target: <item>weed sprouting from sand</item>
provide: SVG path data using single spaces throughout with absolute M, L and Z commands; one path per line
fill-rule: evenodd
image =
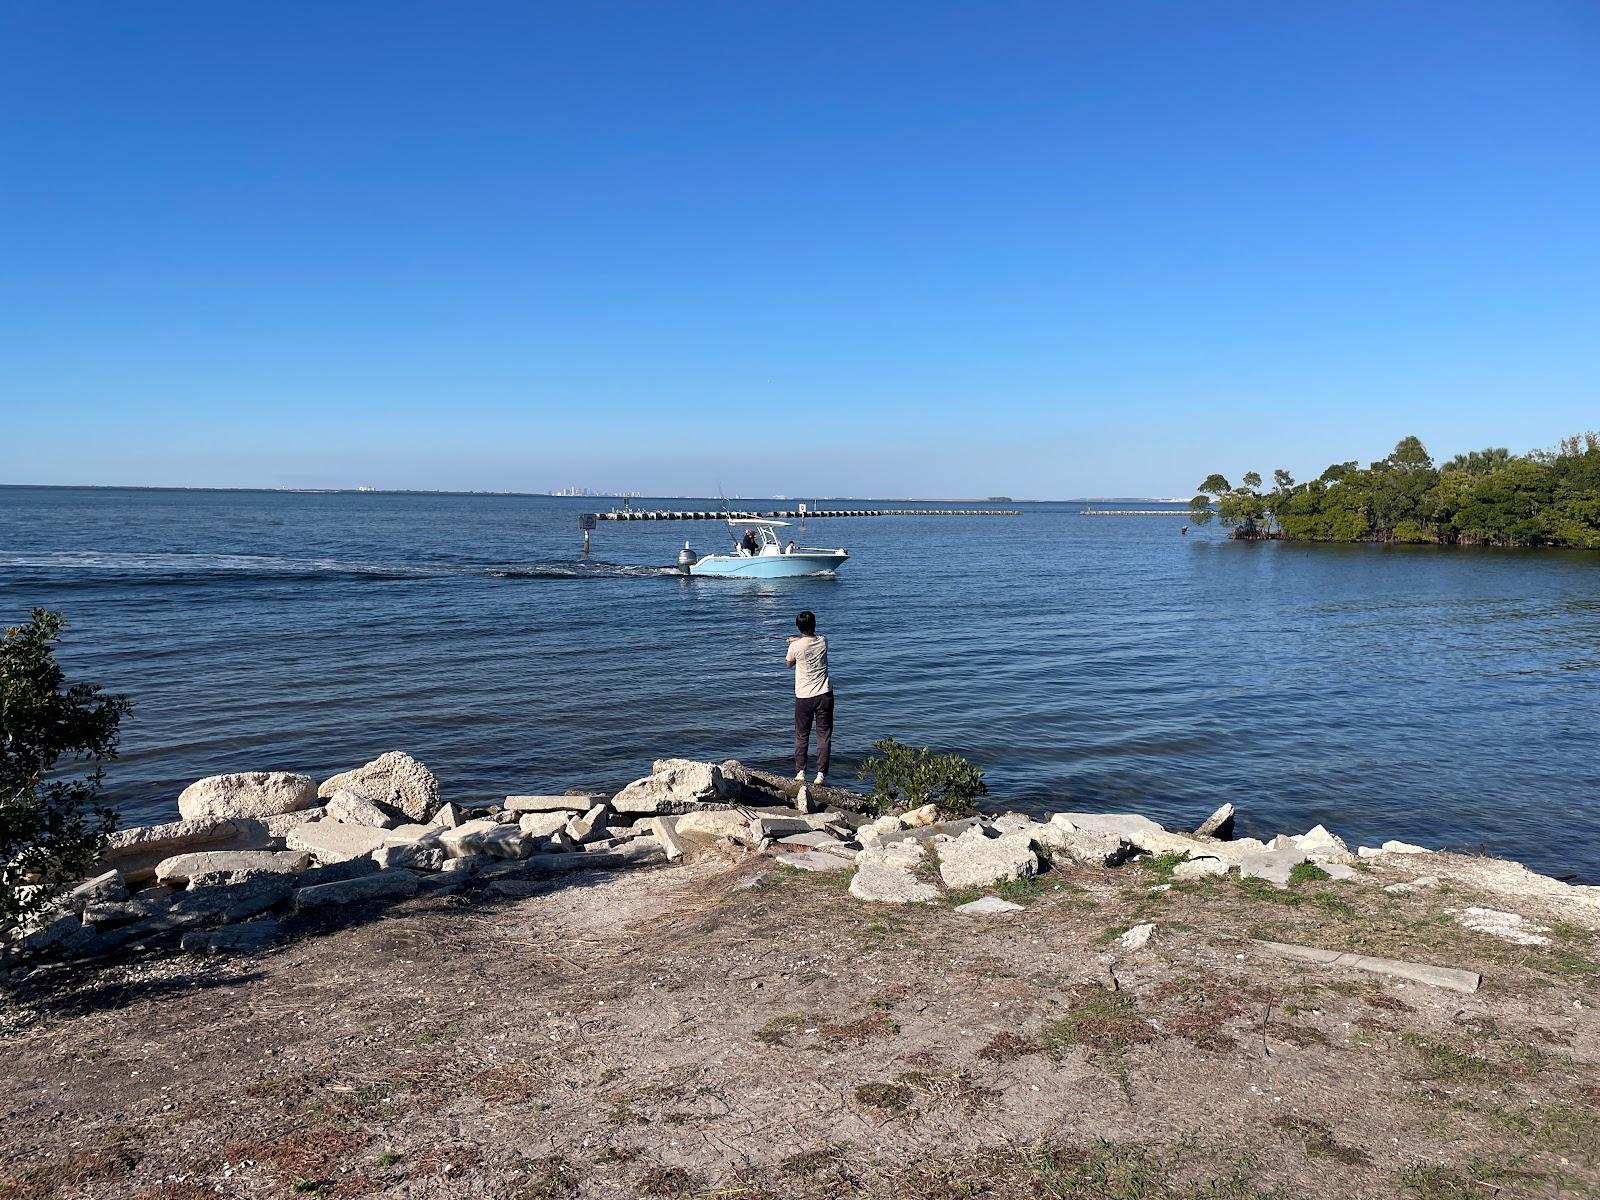
M 1540 1177 L 1518 1170 L 1521 1158 L 1503 1159 L 1486 1156 L 1475 1156 L 1458 1165 L 1415 1164 L 1402 1168 L 1397 1175 L 1399 1183 L 1418 1200 L 1478 1200 L 1501 1190 L 1495 1185 L 1514 1178 L 1531 1181 Z
M 636 1185 L 641 1195 L 656 1197 L 682 1197 L 691 1195 L 699 1189 L 697 1179 L 684 1169 L 676 1167 L 656 1167 L 646 1171 L 638 1179 Z
M 752 1035 L 756 1040 L 768 1046 L 785 1047 L 789 1045 L 789 1038 L 801 1032 L 806 1028 L 807 1020 L 802 1014 L 783 1014 L 772 1018 Z
M 872 1082 L 858 1085 L 854 1091 L 856 1101 L 865 1107 L 893 1114 L 903 1113 L 910 1106 L 913 1096 L 911 1088 L 905 1084 L 894 1082 Z
M 1274 1127 L 1297 1135 L 1302 1139 L 1306 1155 L 1310 1158 L 1325 1158 L 1351 1165 L 1370 1163 L 1370 1157 L 1363 1151 L 1357 1148 L 1343 1145 L 1336 1140 L 1327 1126 L 1310 1119 L 1292 1116 L 1275 1117 L 1270 1123 Z
M 1294 865 L 1291 869 L 1289 875 L 1289 883 L 1291 887 L 1300 886 L 1310 883 L 1331 881 L 1331 876 L 1314 862 L 1304 861 Z
M 1182 862 L 1188 860 L 1188 851 L 1172 851 L 1162 854 L 1142 857 L 1137 860 L 1140 867 L 1150 874 L 1156 883 L 1172 883 L 1175 869 Z
M 1404 1040 L 1420 1059 L 1428 1077 L 1473 1078 L 1487 1074 L 1491 1066 L 1487 1060 L 1443 1043 L 1415 1035 L 1409 1035 Z
M 527 1175 L 527 1179 L 513 1195 L 516 1200 L 573 1200 L 578 1194 L 581 1180 L 578 1174 L 563 1156 L 553 1155 L 519 1162 L 516 1166 Z
M 1000 1062 L 1010 1061 L 1018 1058 L 1043 1052 L 1044 1048 L 1038 1041 L 1012 1032 L 1002 1032 L 994 1036 L 978 1053 L 978 1057 L 987 1061 Z

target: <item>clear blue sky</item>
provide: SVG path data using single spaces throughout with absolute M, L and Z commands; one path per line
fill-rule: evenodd
M 1522 451 L 1600 422 L 1600 11 L 1592 0 L 1408 3 L 762 3 L 89 3 L 13 0 L 0 11 L 0 460 L 0 482 L 538 488 L 571 482 L 673 493 L 953 495 L 1186 494 L 1211 469 L 1316 472 L 1333 460 L 1377 457 L 1410 432 L 1441 454 L 1492 443 Z

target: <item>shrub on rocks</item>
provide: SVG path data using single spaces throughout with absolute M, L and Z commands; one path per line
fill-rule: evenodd
M 27 624 L 6 629 L 0 645 L 0 935 L 14 930 L 47 911 L 65 889 L 91 872 L 115 823 L 114 814 L 98 800 L 105 763 L 115 758 L 121 719 L 132 709 L 128 700 L 89 683 L 68 684 L 53 652 L 64 625 L 61 614 L 36 608 Z
M 934 803 L 946 818 L 957 818 L 976 815 L 976 800 L 988 793 L 981 769 L 955 754 L 937 754 L 927 747 L 913 748 L 888 737 L 874 743 L 875 754 L 862 763 L 860 777 L 872 782 L 874 788 L 867 804 L 875 811 L 884 812 L 894 809 L 916 809 Z

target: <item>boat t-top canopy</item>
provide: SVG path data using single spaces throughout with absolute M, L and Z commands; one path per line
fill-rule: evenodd
M 726 518 L 729 526 L 784 527 L 788 526 L 790 522 L 775 520 L 755 518 L 742 518 L 730 516 Z

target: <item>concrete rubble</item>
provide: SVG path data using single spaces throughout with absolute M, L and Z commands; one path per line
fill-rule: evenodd
M 14 939 L 10 951 L 80 959 L 138 946 L 178 945 L 195 955 L 265 950 L 292 935 L 298 919 L 323 921 L 354 907 L 439 899 L 464 889 L 506 901 L 541 894 L 584 872 L 662 866 L 710 851 L 771 858 L 779 869 L 849 875 L 849 894 L 869 904 L 917 904 L 949 899 L 961 914 L 987 917 L 1019 911 L 1034 879 L 1155 859 L 1164 873 L 1155 886 L 1199 886 L 1231 874 L 1284 888 L 1315 879 L 1363 885 L 1375 861 L 1431 854 L 1423 848 L 1393 841 L 1352 854 L 1344 841 L 1323 826 L 1269 840 L 1230 837 L 1237 814 L 1225 803 L 1190 833 L 1174 832 L 1139 814 L 1066 811 L 1050 814 L 946 815 L 934 804 L 898 814 L 871 815 L 867 797 L 833 788 L 803 789 L 739 764 L 666 759 L 616 793 L 514 794 L 497 801 L 444 803 L 434 774 L 408 754 L 393 751 L 314 787 L 310 776 L 260 772 L 209 777 L 183 790 L 183 820 L 114 833 L 99 868 Z M 1470 907 L 1455 915 L 1464 927 L 1522 945 L 1546 946 L 1548 929 L 1513 913 Z M 1356 967 L 1418 977 L 1418 965 L 1346 955 Z M 1155 927 L 1144 923 L 1119 936 L 1115 948 L 1132 952 L 1147 945 Z M 1439 885 L 1438 877 L 1422 874 L 1384 889 L 1396 895 Z M 1318 962 L 1335 960 L 1319 951 L 1276 946 L 1277 952 Z

